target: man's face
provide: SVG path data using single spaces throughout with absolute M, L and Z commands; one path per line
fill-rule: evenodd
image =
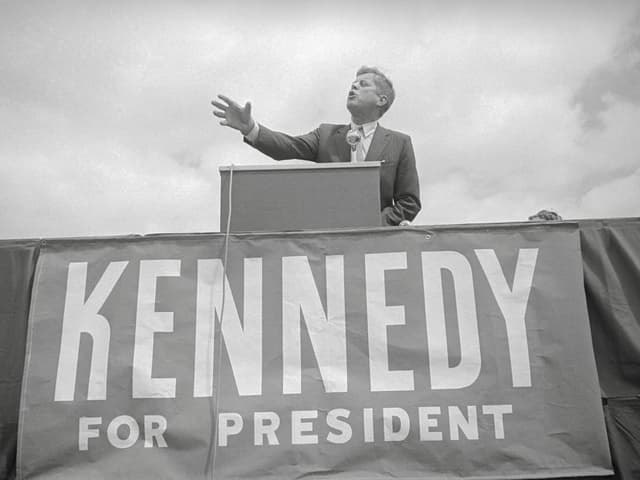
M 382 97 L 378 93 L 377 88 L 374 81 L 375 73 L 365 73 L 357 76 L 352 84 L 348 94 L 347 103 L 348 110 L 353 113 L 354 110 L 361 113 L 378 111 L 378 107 L 383 103 Z

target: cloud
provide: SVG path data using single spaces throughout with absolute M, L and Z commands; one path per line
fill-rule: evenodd
M 637 3 L 621 1 L 613 8 L 600 2 L 388 2 L 372 0 L 368 11 L 355 3 L 329 2 L 323 10 L 303 2 L 219 2 L 158 0 L 152 8 L 144 2 L 82 2 L 71 0 L 55 5 L 43 1 L 12 4 L 0 20 L 0 95 L 0 127 L 7 138 L 0 145 L 0 237 L 122 234 L 127 233 L 209 231 L 218 229 L 220 165 L 272 164 L 271 160 L 243 143 L 238 132 L 219 126 L 208 102 L 219 92 L 241 102 L 252 100 L 256 119 L 272 128 L 294 134 L 308 132 L 322 122 L 340 123 L 349 120 L 344 104 L 349 83 L 360 64 L 378 65 L 390 75 L 397 89 L 397 101 L 382 121 L 384 126 L 411 134 L 418 161 L 424 208 L 416 222 L 424 224 L 522 220 L 541 208 L 556 208 L 563 216 L 616 215 L 621 204 L 600 186 L 621 182 L 636 171 L 640 119 L 630 91 L 587 80 L 602 70 L 633 72 L 634 35 L 628 34 L 616 44 L 620 27 L 637 7 Z M 607 130 L 582 129 L 582 104 L 591 97 L 606 100 L 608 108 L 590 112 L 608 126 Z M 583 101 L 571 108 L 573 97 Z
M 583 116 L 583 124 L 586 129 L 602 129 L 606 126 L 601 114 L 610 108 L 616 102 L 628 102 L 636 105 L 640 105 L 640 13 L 637 13 L 632 21 L 624 28 L 610 59 L 592 71 L 587 77 L 575 94 L 572 100 L 573 105 L 579 107 Z
M 640 167 L 629 175 L 624 175 L 602 184 L 596 186 L 585 194 L 580 201 L 580 207 L 589 212 L 591 217 L 598 218 L 602 218 L 610 216 L 612 209 L 616 212 L 616 216 L 623 217 L 637 217 L 639 213 L 640 199 Z
M 217 183 L 212 175 L 178 165 L 169 156 L 159 151 L 128 146 L 119 139 L 77 129 L 76 124 L 55 111 L 31 105 L 12 108 L 9 119 L 6 112 L 0 111 L 0 120 L 3 124 L 15 126 L 8 132 L 13 140 L 0 145 L 0 202 L 5 208 L 0 209 L 0 236 L 17 238 L 71 236 L 106 235 L 168 231 L 215 231 L 217 227 Z

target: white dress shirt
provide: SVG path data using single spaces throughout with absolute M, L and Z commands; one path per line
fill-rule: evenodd
M 366 157 L 374 134 L 378 124 L 377 120 L 362 125 L 358 125 L 351 122 L 351 129 L 356 130 L 360 127 L 362 127 L 362 133 L 363 131 L 361 142 L 364 152 L 364 157 Z M 351 156 L 351 162 L 357 162 L 357 151 L 353 150 L 350 150 Z

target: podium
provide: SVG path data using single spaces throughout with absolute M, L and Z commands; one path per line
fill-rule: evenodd
M 380 206 L 380 162 L 363 162 L 359 163 L 325 163 L 247 166 L 224 166 L 219 168 L 221 179 L 221 209 L 220 222 L 221 230 L 225 231 L 230 207 L 231 209 L 230 232 L 266 231 L 317 230 L 337 228 L 376 227 L 381 225 Z

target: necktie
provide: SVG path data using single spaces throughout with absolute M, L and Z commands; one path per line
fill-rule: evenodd
M 362 126 L 358 127 L 358 131 L 360 134 L 360 140 L 356 146 L 356 162 L 364 162 L 366 154 L 365 155 L 364 142 L 364 131 Z
M 347 142 L 351 145 L 351 149 L 354 155 L 350 156 L 353 162 L 364 162 L 366 155 L 364 148 L 364 129 L 360 125 L 357 130 L 350 131 L 348 135 Z

